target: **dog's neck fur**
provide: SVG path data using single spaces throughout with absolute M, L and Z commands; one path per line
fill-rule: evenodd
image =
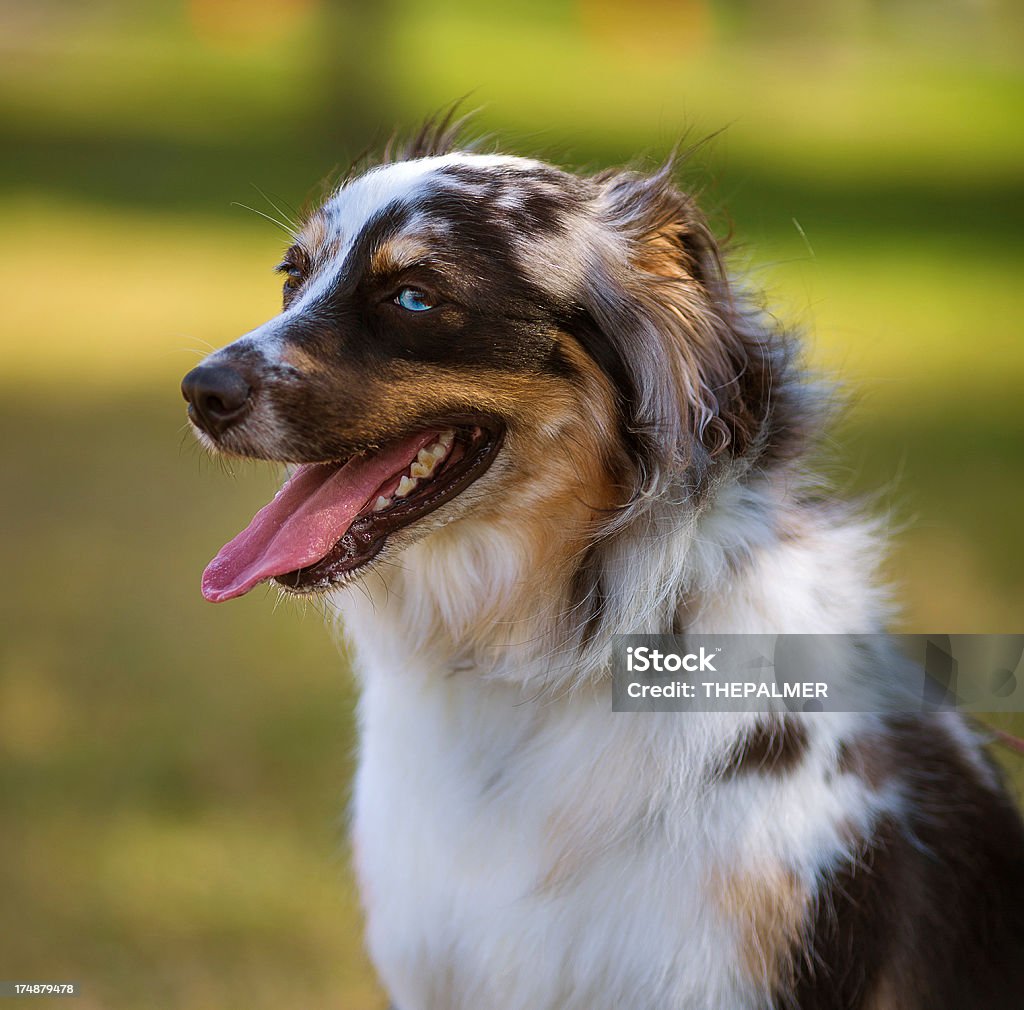
M 556 562 L 560 556 L 579 564 L 585 549 L 571 539 L 572 519 L 556 516 L 525 525 L 512 518 L 467 519 L 415 545 L 357 589 L 349 589 L 339 600 L 347 629 L 362 650 L 384 632 L 400 666 L 416 657 L 436 669 L 474 670 L 482 686 L 496 679 L 547 696 L 607 679 L 611 634 L 690 631 L 725 633 L 864 633 L 881 631 L 889 615 L 887 595 L 877 582 L 878 526 L 835 504 L 799 503 L 793 497 L 805 484 L 793 470 L 784 470 L 773 478 L 748 474 L 741 480 L 724 477 L 699 511 L 669 502 L 651 506 L 631 528 L 599 547 L 603 554 L 601 633 L 595 634 L 572 605 L 573 568 Z

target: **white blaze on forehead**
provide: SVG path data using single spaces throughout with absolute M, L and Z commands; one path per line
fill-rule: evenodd
M 289 308 L 288 312 L 301 311 L 327 292 L 341 272 L 356 240 L 368 223 L 392 203 L 407 204 L 424 191 L 432 177 L 446 167 L 463 165 L 484 169 L 511 169 L 530 170 L 544 166 L 535 160 L 503 155 L 485 155 L 461 152 L 446 155 L 400 162 L 375 168 L 343 186 L 324 206 L 321 212 L 326 222 L 326 242 L 335 244 L 335 252 L 313 282 Z M 447 183 L 455 189 L 459 188 L 459 180 L 452 178 Z

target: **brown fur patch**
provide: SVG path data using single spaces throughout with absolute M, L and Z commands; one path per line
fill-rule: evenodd
M 545 525 L 546 516 L 556 520 L 563 534 L 555 540 L 564 540 L 574 526 L 573 520 L 591 522 L 614 509 L 626 491 L 615 482 L 625 464 L 616 429 L 617 419 L 613 395 L 602 372 L 571 337 L 561 337 L 558 350 L 575 371 L 579 381 L 567 382 L 563 377 L 544 373 L 511 374 L 503 371 L 444 369 L 436 366 L 398 363 L 374 400 L 392 416 L 445 415 L 456 405 L 509 419 L 508 451 L 516 456 L 516 467 L 544 497 L 544 514 L 523 515 L 524 523 L 537 527 L 549 558 L 554 544 Z M 518 503 L 515 498 L 503 505 L 503 511 L 516 510 Z
M 724 777 L 733 777 L 746 774 L 785 774 L 797 766 L 802 760 L 807 750 L 808 740 L 805 726 L 792 715 L 764 715 L 734 746 L 727 757 L 723 772 Z
M 809 894 L 793 872 L 782 865 L 769 865 L 759 869 L 739 872 L 717 870 L 712 873 L 709 888 L 721 915 L 736 927 L 739 939 L 739 953 L 744 973 L 767 992 L 787 987 L 793 976 L 793 955 L 806 923 L 810 902 Z
M 411 235 L 400 235 L 383 240 L 372 252 L 370 258 L 370 270 L 375 273 L 382 274 L 394 273 L 422 261 L 431 255 L 431 246 L 424 240 Z

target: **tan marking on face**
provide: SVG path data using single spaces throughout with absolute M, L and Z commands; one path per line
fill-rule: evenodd
M 423 261 L 429 257 L 432 251 L 429 243 L 421 237 L 409 235 L 399 235 L 384 240 L 373 251 L 370 258 L 370 268 L 372 272 L 382 274 L 393 273 Z
M 466 414 L 495 415 L 508 423 L 507 443 L 524 472 L 520 475 L 526 485 L 538 483 L 533 477 L 546 476 L 550 493 L 569 492 L 577 502 L 569 511 L 578 512 L 585 497 L 587 513 L 613 507 L 618 494 L 608 486 L 607 471 L 624 466 L 616 432 L 614 397 L 603 375 L 571 338 L 559 337 L 564 356 L 580 371 L 576 381 L 545 373 L 512 373 L 498 369 L 449 368 L 414 362 L 392 361 L 387 373 L 363 389 L 360 402 L 373 405 L 353 418 L 352 438 L 373 442 L 389 428 L 394 435 L 395 419 Z M 516 505 L 508 501 L 502 508 Z
M 735 927 L 739 942 L 740 964 L 749 979 L 773 992 L 792 984 L 794 971 L 793 955 L 806 923 L 810 906 L 810 896 L 794 873 L 781 865 L 775 864 L 755 869 L 740 871 L 716 869 L 709 880 L 709 892 L 723 918 Z
M 546 400 L 552 413 L 558 410 L 556 404 L 565 399 L 561 382 L 542 375 L 514 375 L 502 370 L 453 368 L 415 362 L 393 361 L 387 367 L 387 371 L 374 378 L 364 376 L 359 398 L 360 409 L 352 418 L 350 430 L 344 433 L 351 439 L 378 445 L 381 438 L 394 437 L 401 432 L 403 419 L 438 417 L 465 414 L 493 415 L 507 419 L 515 426 L 533 424 L 538 413 L 535 405 L 538 399 Z
M 570 531 L 595 520 L 618 503 L 623 494 L 613 475 L 625 466 L 617 435 L 614 396 L 603 374 L 572 338 L 559 336 L 563 355 L 579 373 L 574 381 L 545 373 L 511 374 L 503 370 L 448 369 L 403 362 L 393 364 L 385 395 L 378 400 L 390 416 L 441 416 L 460 411 L 494 415 L 507 420 L 506 451 L 517 471 L 515 492 L 495 505 L 504 517 L 513 516 L 539 535 L 549 565 L 553 543 L 572 538 L 576 549 L 582 546 Z M 552 541 L 550 525 L 560 531 Z
M 540 568 L 556 563 L 564 572 L 573 569 L 600 526 L 629 495 L 625 483 L 626 462 L 617 428 L 617 414 L 612 391 L 604 374 L 574 339 L 566 338 L 560 342 L 561 352 L 577 374 L 574 381 L 552 378 L 561 395 L 535 398 L 523 405 L 530 409 L 530 424 L 518 440 L 516 464 L 533 486 L 536 502 L 511 494 L 502 511 L 532 533 L 532 550 Z

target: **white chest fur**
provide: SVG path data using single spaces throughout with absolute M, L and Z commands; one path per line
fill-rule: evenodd
M 381 628 L 363 637 L 362 747 L 355 801 L 356 862 L 367 915 L 367 938 L 372 957 L 401 1010 L 602 1010 L 606 1008 L 738 1008 L 761 1006 L 772 981 L 770 965 L 751 964 L 747 918 L 758 916 L 757 902 L 737 909 L 729 880 L 749 879 L 784 907 L 787 896 L 771 896 L 781 865 L 792 874 L 792 894 L 811 894 L 819 873 L 846 850 L 839 823 L 867 828 L 878 807 L 855 780 L 826 787 L 823 773 L 830 745 L 824 738 L 799 775 L 778 781 L 758 778 L 710 784 L 711 771 L 748 717 L 704 716 L 681 736 L 678 716 L 614 714 L 604 691 L 545 701 L 520 697 L 512 687 L 481 682 L 472 670 L 427 669 L 391 654 Z
M 431 682 L 409 669 L 368 677 L 362 705 L 363 745 L 356 795 L 358 866 L 368 917 L 368 941 L 375 962 L 402 1009 L 622 1007 L 641 985 L 661 987 L 654 964 L 664 968 L 685 953 L 696 964 L 709 935 L 705 924 L 699 924 L 698 875 L 680 871 L 670 880 L 658 879 L 659 858 L 638 861 L 638 850 L 665 845 L 652 835 L 638 844 L 650 811 L 627 754 L 613 755 L 615 727 L 596 705 L 567 724 L 552 712 L 536 711 L 503 687 L 479 689 L 467 671 Z M 708 991 L 703 971 L 692 982 L 698 991 Z M 661 990 L 649 1005 L 671 1006 Z

